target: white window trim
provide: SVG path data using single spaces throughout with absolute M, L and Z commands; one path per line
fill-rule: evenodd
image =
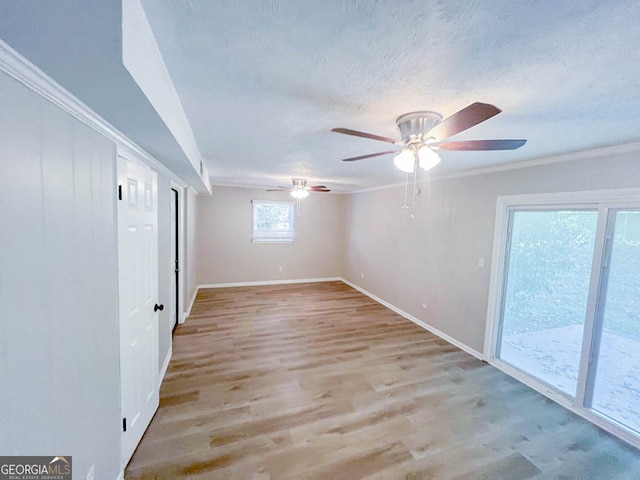
M 295 225 L 295 202 L 267 200 L 252 200 L 252 230 L 251 237 L 252 243 L 294 243 L 296 234 Z M 258 204 L 288 205 L 290 208 L 291 236 L 256 236 L 257 227 L 256 208 Z
M 637 208 L 640 204 L 640 188 L 624 189 L 500 196 L 497 201 L 487 315 L 483 355 L 483 360 L 550 399 L 635 447 L 640 449 L 640 436 L 636 432 L 593 410 L 583 406 L 584 400 L 582 393 L 587 380 L 585 373 L 578 378 L 578 395 L 573 399 L 563 394 L 558 390 L 497 358 L 496 353 L 505 277 L 506 247 L 510 214 L 512 210 L 535 209 L 539 210 L 556 208 L 606 210 L 610 208 Z M 591 293 L 599 288 L 599 278 L 591 278 L 585 330 L 585 340 L 592 337 L 595 315 L 595 296 Z M 600 214 L 596 236 L 596 250 L 594 254 L 594 271 L 600 271 L 602 249 L 597 247 L 604 243 L 601 238 L 604 233 L 605 216 Z M 588 351 L 583 347 L 580 369 L 581 374 L 587 372 L 583 364 L 590 361 Z

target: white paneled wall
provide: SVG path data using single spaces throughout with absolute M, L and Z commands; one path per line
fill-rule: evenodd
M 114 169 L 115 144 L 6 75 L 0 72 L 0 332 L 0 454 L 41 455 L 73 455 L 74 477 L 83 478 L 94 464 L 96 478 L 115 479 L 119 472 L 120 438 L 119 377 Z

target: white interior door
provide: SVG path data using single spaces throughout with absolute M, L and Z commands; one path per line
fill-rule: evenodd
M 118 205 L 119 297 L 121 394 L 121 408 L 123 420 L 122 445 L 122 467 L 126 466 L 159 405 L 158 370 L 158 315 L 157 311 L 158 289 L 157 178 L 155 172 L 135 162 L 119 156 L 118 163 L 119 196 Z

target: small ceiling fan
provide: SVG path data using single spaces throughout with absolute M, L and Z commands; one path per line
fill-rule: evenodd
M 459 141 L 443 141 L 448 138 L 479 124 L 498 114 L 502 111 L 493 105 L 476 102 L 472 104 L 443 120 L 441 114 L 430 111 L 421 111 L 413 112 L 402 115 L 395 120 L 402 139 L 398 140 L 344 128 L 335 128 L 330 131 L 385 142 L 400 146 L 400 150 L 392 150 L 343 159 L 343 161 L 354 161 L 391 154 L 397 154 L 394 158 L 394 164 L 401 170 L 408 173 L 413 173 L 418 165 L 425 170 L 431 169 L 441 161 L 437 151 L 441 150 L 450 151 L 471 151 L 512 150 L 522 147 L 527 141 L 523 139 L 477 140 Z
M 307 186 L 307 180 L 300 178 L 292 178 L 293 187 L 289 187 L 281 186 L 271 189 L 266 190 L 269 191 L 289 191 L 294 198 L 299 199 L 306 198 L 309 194 L 309 192 L 331 192 L 327 187 L 323 185 L 311 186 Z

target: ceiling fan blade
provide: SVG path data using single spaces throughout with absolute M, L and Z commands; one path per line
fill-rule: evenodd
M 330 131 L 337 133 L 339 133 L 366 138 L 386 142 L 394 144 L 400 144 L 403 142 L 394 140 L 390 138 L 385 137 L 371 134 L 344 128 L 334 128 Z
M 446 142 L 435 145 L 439 150 L 456 151 L 472 151 L 495 150 L 513 150 L 521 147 L 526 143 L 526 139 L 510 139 L 508 140 L 476 140 L 468 141 Z
M 386 152 L 381 152 L 354 157 L 343 159 L 343 161 L 355 161 L 368 158 L 380 156 L 397 153 L 397 151 L 384 151 Z
M 310 185 L 309 190 L 313 191 L 314 190 L 319 190 L 326 189 L 327 187 L 323 185 L 319 185 L 315 186 L 311 186 Z
M 309 190 L 312 192 L 329 192 L 332 190 L 325 188 L 321 189 L 315 189 Z
M 287 187 L 281 187 L 283 188 L 268 189 L 265 191 L 287 191 L 290 189 Z
M 501 112 L 501 110 L 494 106 L 489 104 L 485 104 L 476 102 L 468 106 L 447 118 L 426 133 L 427 136 L 435 139 L 435 141 L 441 141 L 457 134 L 476 125 L 477 125 Z

